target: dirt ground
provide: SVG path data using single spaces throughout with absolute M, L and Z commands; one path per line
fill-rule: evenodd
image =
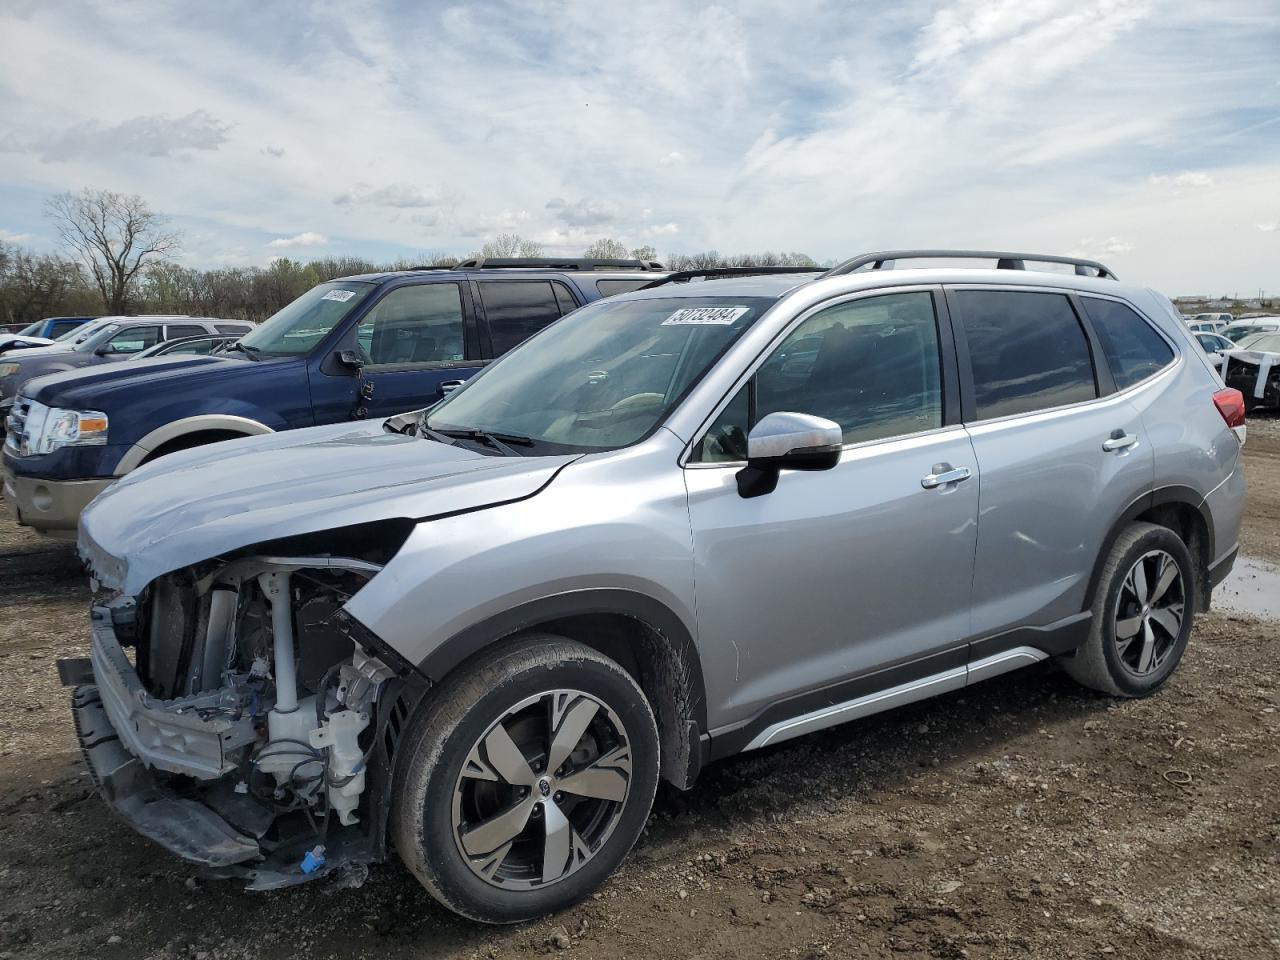
M 56 657 L 85 654 L 86 587 L 70 549 L 0 522 L 0 659 L 5 695 L 0 725 L 0 958 L 246 958 L 447 957 L 516 958 L 559 952 L 598 958 L 881 957 L 932 958 L 1280 958 L 1280 625 L 1217 612 L 1201 618 L 1179 673 L 1161 694 L 1141 702 L 1116 702 L 1084 692 L 1047 664 L 956 693 L 715 765 L 690 794 L 661 794 L 645 836 L 623 868 L 595 898 L 557 917 L 515 928 L 487 928 L 460 921 L 436 906 L 396 861 L 374 870 L 364 887 L 350 892 L 323 882 L 272 894 L 245 894 L 233 883 L 199 881 L 186 866 L 124 828 L 92 793 L 53 664 Z M 1244 553 L 1280 563 L 1280 420 L 1253 418 L 1245 457 L 1251 486 Z

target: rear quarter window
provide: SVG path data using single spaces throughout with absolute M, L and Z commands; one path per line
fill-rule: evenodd
M 1118 388 L 1125 389 L 1156 373 L 1174 360 L 1174 352 L 1160 335 L 1135 311 L 1123 303 L 1086 296 L 1081 299 L 1102 347 L 1110 370 Z

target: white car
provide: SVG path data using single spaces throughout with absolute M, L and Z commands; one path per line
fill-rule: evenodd
M 1221 374 L 1223 370 L 1224 357 L 1222 355 L 1224 351 L 1235 349 L 1236 345 L 1229 339 L 1221 335 L 1207 332 L 1195 332 L 1194 336 L 1204 350 L 1215 369 Z
M 1271 333 L 1280 332 L 1280 318 L 1272 317 L 1260 317 L 1247 319 L 1243 318 L 1218 332 L 1223 336 L 1235 343 L 1239 343 L 1243 338 L 1261 333 Z
M 1211 328 L 1209 332 L 1218 332 L 1233 322 L 1235 318 L 1230 313 L 1222 312 L 1215 313 L 1211 312 L 1196 314 L 1192 319 L 1190 325 L 1193 332 L 1201 332 L 1197 329 L 1202 325 L 1208 324 Z

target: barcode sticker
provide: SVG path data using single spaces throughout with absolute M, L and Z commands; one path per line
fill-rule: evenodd
M 355 291 L 341 290 L 333 290 L 323 295 L 322 300 L 332 300 L 345 303 L 357 294 Z
M 745 306 L 727 306 L 725 307 L 698 307 L 684 308 L 676 311 L 663 321 L 661 325 L 730 325 L 751 309 Z

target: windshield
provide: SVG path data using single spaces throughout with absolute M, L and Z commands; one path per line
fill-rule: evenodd
M 85 335 L 96 326 L 94 321 L 88 321 L 85 323 L 71 328 L 55 338 L 55 342 L 69 342 L 73 341 L 77 338 Z
M 120 323 L 109 323 L 94 329 L 77 342 L 72 349 L 78 352 L 92 352 L 107 341 L 114 334 L 122 328 Z
M 1272 333 L 1265 333 L 1257 336 L 1247 337 L 1237 344 L 1237 348 L 1265 352 L 1280 352 L 1280 334 Z
M 1245 338 L 1259 334 L 1274 331 L 1275 327 L 1271 325 L 1262 326 L 1251 324 L 1232 325 L 1220 332 L 1221 334 L 1234 342 L 1238 342 Z
M 16 333 L 15 336 L 36 336 L 43 325 L 43 321 L 36 321 Z
M 336 327 L 351 311 L 358 307 L 373 289 L 373 285 L 362 281 L 333 281 L 316 286 L 280 310 L 239 341 L 239 346 L 254 356 L 296 356 L 308 353 Z
M 656 427 L 728 347 L 775 301 L 771 298 L 684 298 L 598 301 L 564 317 L 499 360 L 430 411 L 425 426 L 436 431 L 473 430 L 531 441 L 544 452 L 572 452 L 611 449 L 635 443 Z

